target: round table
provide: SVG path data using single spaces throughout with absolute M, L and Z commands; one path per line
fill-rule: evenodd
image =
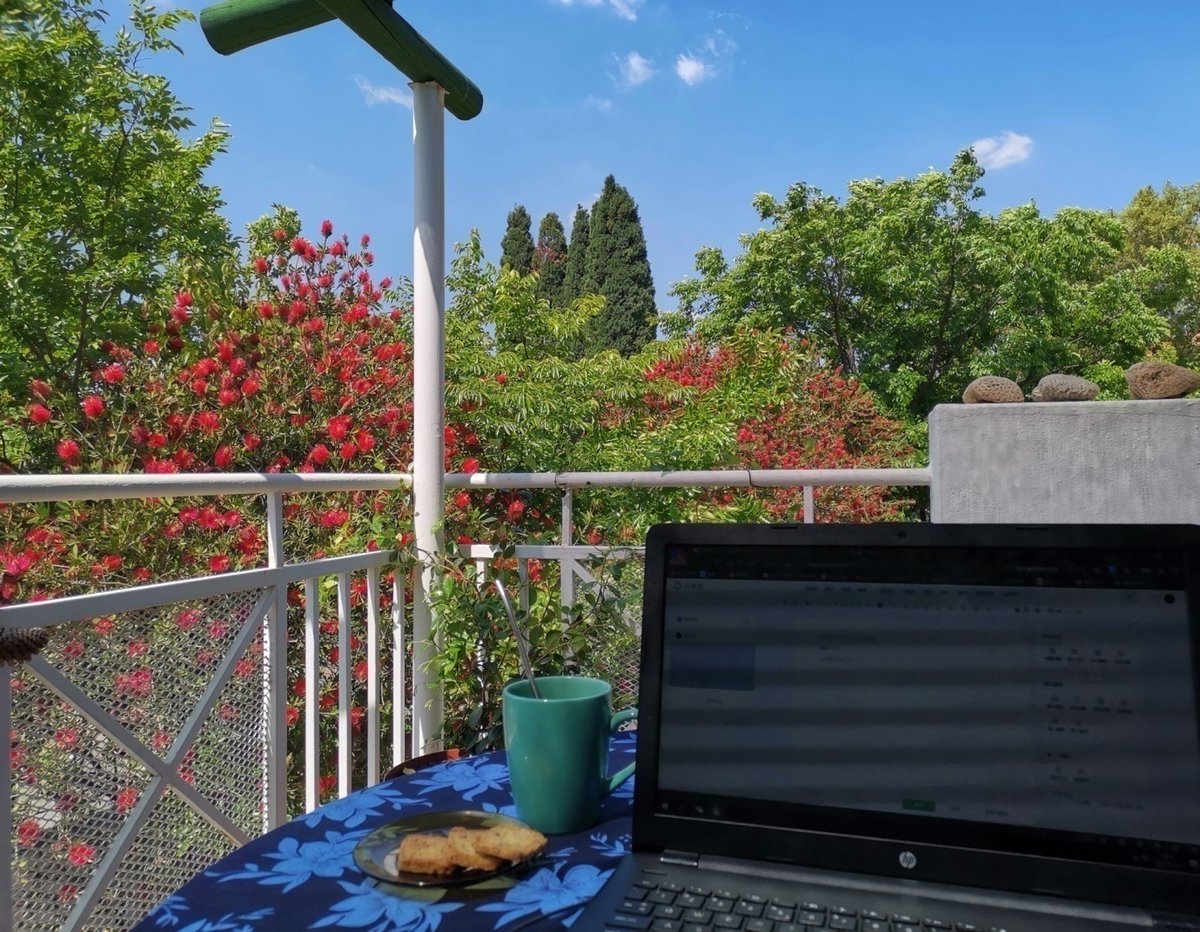
M 208 868 L 166 899 L 135 927 L 139 932 L 248 932 L 284 929 L 351 929 L 372 932 L 453 932 L 458 929 L 562 929 L 570 926 L 630 849 L 633 779 L 629 780 L 604 801 L 598 825 L 577 834 L 552 836 L 543 856 L 521 870 L 506 889 L 479 891 L 470 887 L 402 888 L 377 881 L 356 867 L 352 855 L 357 842 L 379 826 L 419 813 L 468 809 L 515 815 L 503 751 L 453 761 L 382 783 L 330 803 L 252 841 Z M 610 744 L 610 772 L 633 761 L 637 732 L 617 734 Z

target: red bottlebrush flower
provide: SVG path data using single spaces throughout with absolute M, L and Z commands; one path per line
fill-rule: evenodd
M 118 811 L 123 812 L 127 811 L 135 806 L 140 796 L 139 792 L 135 787 L 127 786 L 117 792 L 115 799 L 115 804 Z
M 258 275 L 266 275 L 269 269 L 269 265 L 268 260 L 264 257 L 256 257 L 254 260 L 254 268 Z
M 460 491 L 455 495 L 454 500 L 456 506 L 460 509 L 465 510 L 469 508 L 470 502 L 470 497 L 468 493 L 464 491 Z
M 393 283 L 391 277 L 384 277 L 379 283 L 379 287 L 384 290 L 390 289 Z
M 323 237 L 329 237 L 333 232 L 333 223 L 327 219 L 321 223 L 321 233 Z
M 321 694 L 319 700 L 319 705 L 322 710 L 329 710 L 333 708 L 337 705 L 338 697 L 336 689 L 330 689 Z
M 297 697 L 302 698 L 305 696 L 306 688 L 306 681 L 304 677 L 299 677 L 292 683 L 292 693 Z
M 30 381 L 29 387 L 32 394 L 43 399 L 48 398 L 52 392 L 50 384 L 42 380 L 34 379 Z
M 495 380 L 497 384 L 502 386 L 506 384 L 507 380 L 507 375 L 502 372 L 495 375 Z
M 170 316 L 174 322 L 181 325 L 187 323 L 191 316 L 191 311 L 186 307 L 177 304 L 170 309 Z
M 84 643 L 78 639 L 74 639 L 63 646 L 63 654 L 73 659 L 77 659 L 83 655 L 85 651 Z
M 219 430 L 221 426 L 220 416 L 216 412 L 210 411 L 204 411 L 197 416 L 196 423 L 200 430 L 206 433 L 213 433 Z
M 292 239 L 290 246 L 292 253 L 299 256 L 304 255 L 310 248 L 310 244 L 302 237 L 297 236 Z
M 71 864 L 76 867 L 84 867 L 92 863 L 96 854 L 95 848 L 85 843 L 78 843 L 71 845 L 68 854 L 68 859 Z
M 602 536 L 599 530 L 593 529 L 586 535 L 586 542 L 591 546 L 598 546 L 601 542 Z
M 88 395 L 82 400 L 81 405 L 83 411 L 86 417 L 93 419 L 102 415 L 105 409 L 103 399 L 97 395 Z
M 170 735 L 166 730 L 160 729 L 155 731 L 151 739 L 150 744 L 151 748 L 156 751 L 165 751 L 172 743 Z
M 229 556 L 222 554 L 210 557 L 208 562 L 210 573 L 217 574 L 227 572 L 231 566 L 231 560 Z
M 330 509 L 320 514 L 318 519 L 321 526 L 326 529 L 331 529 L 345 525 L 349 521 L 350 515 L 348 511 L 341 509 Z
M 196 378 L 191 381 L 190 386 L 192 390 L 196 395 L 201 396 L 205 395 L 209 387 L 206 379 L 202 378 Z
M 457 542 L 458 544 L 464 546 L 471 546 L 473 542 L 472 537 L 466 534 L 458 535 Z
M 78 443 L 75 440 L 67 438 L 60 441 L 56 446 L 56 451 L 59 459 L 68 465 L 73 466 L 79 465 L 81 455 L 81 451 Z
M 177 305 L 185 307 L 191 307 L 194 303 L 192 295 L 187 291 L 182 291 L 177 294 L 175 300 Z
M 143 351 L 148 356 L 152 356 L 158 353 L 162 345 L 156 339 L 147 339 L 143 345 Z
M 337 785 L 337 776 L 334 774 L 325 774 L 320 776 L 318 783 L 319 794 L 323 796 L 333 791 Z
M 519 520 L 525 511 L 525 503 L 520 499 L 515 499 L 509 503 L 507 510 L 507 517 L 510 522 L 515 522 Z
M 127 651 L 130 657 L 138 657 L 144 655 L 149 649 L 148 644 L 145 640 L 135 639 L 128 644 Z
M 275 307 L 268 301 L 261 301 L 258 306 L 258 313 L 261 318 L 265 320 L 272 319 L 275 315 Z
M 63 903 L 68 903 L 73 902 L 78 898 L 80 891 L 78 886 L 74 884 L 62 884 L 59 889 L 57 896 L 58 900 Z
M 326 429 L 331 439 L 337 442 L 342 442 L 348 438 L 352 421 L 350 415 L 337 415 L 329 419 L 326 425 Z
M 248 658 L 241 658 L 235 665 L 234 672 L 236 676 L 243 677 L 248 677 L 253 675 L 256 669 L 254 662 Z
M 232 466 L 234 457 L 234 452 L 232 447 L 228 445 L 223 445 L 214 452 L 213 463 L 218 469 L 227 469 Z
M 261 438 L 255 434 L 248 434 L 243 439 L 243 446 L 248 452 L 252 452 L 258 448 L 261 444 Z
M 300 720 L 300 710 L 296 707 L 290 705 L 286 707 L 285 716 L 286 724 L 289 728 L 293 726 Z
M 188 450 L 184 449 L 178 449 L 173 456 L 173 461 L 180 470 L 190 470 L 194 464 L 196 459 L 195 454 Z
M 477 458 L 473 457 L 469 457 L 462 462 L 462 471 L 467 474 L 474 474 L 480 470 L 480 464 Z
M 365 453 L 371 451 L 375 445 L 375 438 L 371 433 L 364 429 L 360 428 L 355 434 L 354 441 L 360 451 Z
M 102 637 L 106 636 L 114 631 L 116 626 L 114 620 L 110 617 L 104 617 L 96 620 L 94 624 L 94 629 L 98 635 Z
M 339 455 L 343 461 L 348 461 L 358 454 L 359 450 L 355 443 L 351 441 L 347 441 L 340 446 L 338 451 Z
M 342 257 L 346 253 L 346 248 L 343 242 L 337 241 L 330 245 L 328 252 L 335 257 Z
M 119 384 L 125 379 L 125 370 L 120 364 L 114 363 L 101 370 L 101 378 L 108 384 Z
M 287 235 L 286 231 L 281 228 L 276 228 L 273 232 L 273 236 L 276 241 L 281 242 L 285 239 Z
M 330 451 L 326 445 L 322 443 L 317 443 L 311 450 L 308 456 L 309 461 L 317 465 L 325 465 L 329 460 L 331 455 Z
M 165 435 L 161 433 L 157 432 L 150 434 L 146 441 L 146 445 L 151 449 L 160 449 L 167 444 L 167 439 Z
M 356 664 L 352 671 L 352 675 L 355 680 L 361 682 L 365 682 L 368 675 L 368 663 L 364 660 Z
M 43 834 L 43 830 L 37 821 L 32 819 L 27 819 L 18 825 L 16 833 L 18 844 L 25 847 L 33 846 Z
M 240 393 L 235 389 L 230 388 L 226 389 L 221 389 L 218 393 L 218 401 L 221 406 L 227 407 L 236 403 L 240 398 Z
M 537 560 L 530 560 L 527 565 L 528 567 L 528 577 L 531 582 L 539 582 L 543 575 L 543 565 L 541 561 Z
M 64 727 L 57 730 L 54 737 L 55 745 L 62 750 L 68 750 L 77 746 L 79 742 L 79 736 L 76 730 L 68 727 Z
M 148 567 L 141 566 L 134 569 L 132 575 L 133 579 L 138 582 L 148 582 L 152 577 L 152 573 Z
M 115 572 L 123 567 L 123 559 L 120 555 L 110 554 L 103 557 L 101 562 L 108 572 Z
M 228 632 L 228 626 L 222 621 L 218 620 L 209 625 L 208 632 L 209 637 L 214 640 L 219 640 L 225 637 Z
M 48 422 L 52 418 L 52 413 L 49 408 L 39 403 L 31 403 L 28 409 L 28 418 L 33 424 L 38 425 Z
M 369 234 L 363 233 L 360 239 L 361 247 L 366 248 L 370 243 L 370 238 Z
M 253 377 L 248 377 L 241 383 L 241 393 L 247 397 L 250 397 L 256 394 L 260 389 L 260 383 Z

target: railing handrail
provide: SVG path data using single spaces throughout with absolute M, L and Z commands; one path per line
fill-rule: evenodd
M 182 497 L 352 491 L 388 491 L 412 485 L 411 473 L 284 473 L 62 474 L 8 475 L 0 477 L 0 503 L 11 504 L 57 501 L 108 500 L 154 497 Z M 930 486 L 932 473 L 928 467 L 907 468 L 756 470 L 579 471 L 519 473 L 446 473 L 445 484 L 449 488 L 517 489 L 656 488 L 767 488 L 813 486 Z

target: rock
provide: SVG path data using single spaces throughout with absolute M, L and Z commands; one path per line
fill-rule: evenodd
M 1073 401 L 1085 401 L 1094 399 L 1100 390 L 1096 383 L 1081 377 L 1055 373 L 1042 378 L 1031 394 L 1031 399 L 1036 402 Z
M 1182 397 L 1200 388 L 1200 374 L 1187 368 L 1167 363 L 1154 361 L 1146 361 L 1135 364 L 1126 369 L 1125 378 L 1134 399 L 1165 399 Z
M 967 404 L 986 403 L 1012 403 L 1024 401 L 1024 393 L 1017 383 L 1007 378 L 996 376 L 984 376 L 974 380 L 966 389 L 963 394 L 963 403 Z

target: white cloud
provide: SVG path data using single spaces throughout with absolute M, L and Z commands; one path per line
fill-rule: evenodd
M 645 0 L 561 0 L 562 4 L 567 6 L 576 5 L 591 7 L 605 7 L 622 19 L 634 22 L 637 18 L 637 11 L 643 4 Z
M 1031 137 L 1008 131 L 997 136 L 981 138 L 972 143 L 971 147 L 980 165 L 987 170 L 995 170 L 1023 162 L 1030 157 L 1033 147 L 1033 141 Z
M 413 103 L 411 94 L 399 87 L 384 87 L 376 86 L 360 75 L 355 75 L 354 79 L 360 90 L 366 103 L 371 106 L 382 103 L 398 104 L 411 109 Z
M 617 56 L 619 71 L 618 85 L 626 90 L 641 85 L 653 77 L 656 72 L 651 62 L 635 51 L 631 51 L 624 57 Z
M 612 109 L 612 101 L 608 99 L 589 94 L 584 100 L 584 105 L 606 113 Z
M 682 54 L 677 58 L 674 71 L 678 77 L 690 86 L 694 86 L 711 77 L 714 72 L 713 67 L 705 62 L 688 54 Z

